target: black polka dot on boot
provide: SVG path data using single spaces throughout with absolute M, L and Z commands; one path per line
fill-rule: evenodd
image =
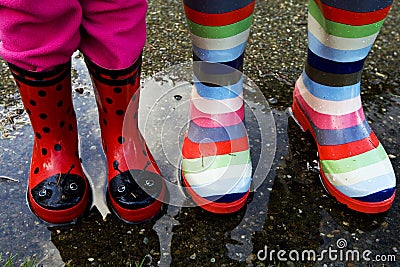
M 44 120 L 46 120 L 48 117 L 48 115 L 44 113 L 40 113 L 42 114 L 39 114 L 39 117 Z
M 40 97 L 45 97 L 46 96 L 46 92 L 44 90 L 40 90 L 39 89 L 38 94 Z
M 59 127 L 62 128 L 65 126 L 65 121 L 61 121 L 59 124 Z
M 69 132 L 70 131 L 73 131 L 73 125 L 71 123 L 68 127 Z
M 61 100 L 57 102 L 57 107 L 62 107 L 63 105 L 63 101 Z
M 58 86 L 57 84 L 56 91 L 61 91 L 62 90 L 62 86 L 60 83 Z
M 117 140 L 118 140 L 118 143 L 123 144 L 125 142 L 125 138 L 121 136 L 119 136 Z
M 60 144 L 55 144 L 54 147 L 55 152 L 56 151 L 60 151 L 62 148 Z
M 124 111 L 122 110 L 117 110 L 116 113 L 117 116 L 121 116 L 124 115 Z
M 31 115 L 31 113 L 30 109 L 26 109 L 27 114 L 30 115 Z
M 118 94 L 122 92 L 122 88 L 120 87 L 115 87 L 113 90 L 114 92 Z
M 108 113 L 108 109 L 107 111 L 106 107 L 103 107 L 103 109 L 104 113 Z
M 36 101 L 32 100 L 29 101 L 29 102 L 32 106 L 36 106 L 37 105 Z
M 50 128 L 48 127 L 43 127 L 42 129 L 44 133 L 50 133 Z
M 107 121 L 104 117 L 103 120 L 104 125 L 107 125 Z
M 39 167 L 36 167 L 34 170 L 34 174 L 38 174 L 39 172 Z
M 119 161 L 117 160 L 116 159 L 113 163 L 114 170 L 115 169 L 117 169 L 119 165 Z
M 35 133 L 35 134 L 38 139 L 41 139 L 42 138 L 40 133 L 38 132 Z
M 111 98 L 107 97 L 105 98 L 107 99 L 105 99 L 108 104 L 112 104 L 113 102 Z
M 45 155 L 43 156 L 47 155 L 47 149 L 46 148 L 42 148 L 42 155 Z

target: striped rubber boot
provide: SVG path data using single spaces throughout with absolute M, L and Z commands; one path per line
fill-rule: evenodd
M 252 169 L 247 134 L 244 124 L 244 107 L 241 72 L 243 64 L 243 57 L 253 17 L 254 1 L 246 0 L 232 1 L 210 0 L 206 1 L 184 0 L 184 7 L 192 39 L 194 63 L 193 69 L 195 82 L 190 101 L 190 121 L 188 131 L 184 139 L 182 150 L 182 177 L 183 183 L 194 202 L 206 210 L 215 213 L 231 213 L 237 211 L 245 205 L 250 189 Z
M 34 133 L 34 140 L 28 187 L 27 197 L 31 210 L 41 219 L 52 224 L 61 224 L 70 223 L 82 215 L 91 203 L 91 192 L 89 183 L 83 172 L 79 157 L 77 124 L 71 96 L 71 63 L 66 63 L 49 72 L 35 72 L 27 71 L 10 64 L 10 68 L 20 92 L 22 101 L 30 119 Z
M 141 57 L 133 65 L 125 69 L 117 70 L 105 69 L 86 59 L 86 63 L 90 74 L 95 91 L 100 123 L 103 149 L 106 155 L 108 170 L 108 183 L 107 196 L 114 212 L 121 219 L 127 222 L 136 223 L 148 220 L 155 216 L 160 210 L 166 190 L 164 180 L 156 163 L 149 151 L 138 127 L 138 117 Z
M 357 211 L 367 213 L 379 213 L 388 210 L 394 201 L 396 180 L 391 163 L 384 149 L 371 129 L 364 115 L 360 95 L 361 74 L 366 57 L 372 45 L 390 8 L 392 1 L 357 1 L 309 0 L 308 27 L 308 56 L 304 71 L 296 83 L 293 98 L 292 110 L 295 117 L 305 131 L 310 131 L 317 143 L 320 162 L 320 172 L 323 183 L 328 192 L 340 202 Z

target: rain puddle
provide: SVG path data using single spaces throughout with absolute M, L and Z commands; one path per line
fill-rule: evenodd
M 26 203 L 26 185 L 32 142 L 32 131 L 29 125 L 24 125 L 27 120 L 26 113 L 18 116 L 21 123 L 8 131 L 9 138 L 0 139 L 1 176 L 0 183 L 0 214 L 1 220 L 0 251 L 4 257 L 17 254 L 15 262 L 20 262 L 24 259 L 35 258 L 37 263 L 44 266 L 61 266 L 68 264 L 76 266 L 93 265 L 112 265 L 131 266 L 144 260 L 145 264 L 156 266 L 267 266 L 278 262 L 290 266 L 304 265 L 343 264 L 350 261 L 355 266 L 364 261 L 348 260 L 339 256 L 349 250 L 371 251 L 370 257 L 378 255 L 395 255 L 397 262 L 385 261 L 386 265 L 398 266 L 400 244 L 398 240 L 400 206 L 397 198 L 392 209 L 388 213 L 380 215 L 362 215 L 348 210 L 327 195 L 319 181 L 316 150 L 311 138 L 302 132 L 284 109 L 270 110 L 262 95 L 250 79 L 245 78 L 246 125 L 249 135 L 254 176 L 254 190 L 245 208 L 235 214 L 222 216 L 210 214 L 192 204 L 179 187 L 180 146 L 187 122 L 188 102 L 191 86 L 191 64 L 187 63 L 172 67 L 144 81 L 141 97 L 141 106 L 139 114 L 140 128 L 163 174 L 169 183 L 170 202 L 156 219 L 143 224 L 132 225 L 121 222 L 109 212 L 104 196 L 106 176 L 105 159 L 101 149 L 100 134 L 94 97 L 86 70 L 81 58 L 76 54 L 73 58 L 74 76 L 73 82 L 74 102 L 79 124 L 81 157 L 94 189 L 94 201 L 92 211 L 75 225 L 59 227 L 48 227 L 31 214 Z M 399 127 L 380 120 L 375 125 L 377 135 L 382 136 L 399 178 Z M 400 100 L 389 96 L 391 105 L 386 105 L 384 101 L 375 104 L 371 100 L 370 111 L 384 106 L 388 115 L 398 119 L 398 111 Z M 316 262 L 317 257 L 330 249 L 336 249 L 338 258 L 334 260 L 325 257 Z M 301 256 L 305 249 L 310 258 L 297 261 L 288 259 L 288 255 L 297 256 L 295 251 Z M 286 260 L 277 258 L 277 250 L 286 250 Z M 374 114 L 372 120 L 379 120 Z M 275 254 L 270 257 L 271 249 Z

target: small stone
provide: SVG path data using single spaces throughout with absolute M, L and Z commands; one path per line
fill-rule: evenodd
M 94 260 L 94 258 L 88 258 L 89 263 L 90 262 L 93 262 Z
M 191 259 L 193 260 L 196 259 L 196 253 L 195 253 L 191 255 L 190 258 Z
M 247 264 L 251 264 L 252 262 L 253 261 L 257 259 L 257 256 L 256 255 L 252 253 L 253 254 L 251 254 L 246 258 L 246 262 Z
M 341 223 L 346 226 L 349 226 L 350 224 L 348 222 L 344 221 Z
M 278 102 L 276 98 L 270 98 L 269 97 L 268 102 L 272 104 L 276 104 Z
M 148 238 L 146 237 L 144 237 L 143 242 L 146 246 L 148 243 Z
M 176 100 L 178 101 L 182 99 L 182 96 L 180 95 L 174 95 L 175 100 Z
M 213 263 L 215 263 L 215 258 L 211 258 L 210 262 Z
M 388 157 L 391 159 L 395 159 L 396 157 L 396 156 L 392 154 L 388 154 Z

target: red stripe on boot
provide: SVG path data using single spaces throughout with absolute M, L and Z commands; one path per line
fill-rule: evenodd
M 192 9 L 186 5 L 184 5 L 185 13 L 187 18 L 193 22 L 201 25 L 208 26 L 223 26 L 235 23 L 247 18 L 253 13 L 255 4 L 255 0 L 253 2 L 242 8 L 233 11 L 220 14 L 209 14 L 200 12 Z
M 319 146 L 319 154 L 320 160 L 338 160 L 362 154 L 367 152 L 378 147 L 379 145 L 379 141 L 374 132 L 371 132 L 370 137 L 366 138 L 353 142 L 345 144 L 340 145 L 328 146 Z
M 183 157 L 187 159 L 192 159 L 210 156 L 221 155 L 243 151 L 248 150 L 248 139 L 246 135 L 237 139 L 219 142 L 213 143 L 215 142 L 209 143 L 198 143 L 192 142 L 186 135 L 185 138 L 184 143 L 186 147 L 185 149 L 182 149 Z
M 356 26 L 360 26 L 375 23 L 384 19 L 389 11 L 391 6 L 372 12 L 353 12 L 332 7 L 327 5 L 323 3 L 319 0 L 314 0 L 319 7 L 322 13 L 325 18 L 331 21 L 348 25 Z

